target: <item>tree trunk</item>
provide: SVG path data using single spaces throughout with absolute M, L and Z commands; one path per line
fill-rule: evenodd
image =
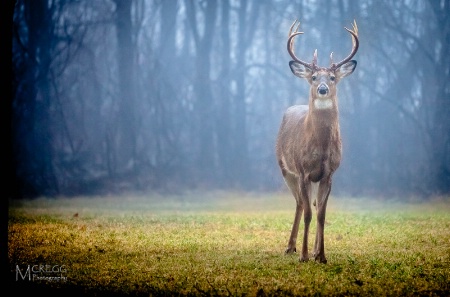
M 134 170 L 136 165 L 136 125 L 135 102 L 136 98 L 135 93 L 136 86 L 135 81 L 135 42 L 133 39 L 133 32 L 131 11 L 133 0 L 115 0 L 116 6 L 116 24 L 118 48 L 119 106 L 118 122 L 119 121 L 118 141 L 115 153 L 117 154 L 116 159 L 118 163 L 116 167 L 120 171 Z
M 439 54 L 433 56 L 435 59 L 433 73 L 436 80 L 430 81 L 423 87 L 426 94 L 428 88 L 437 88 L 436 97 L 434 100 L 433 121 L 431 133 L 433 141 L 433 151 L 430 153 L 432 157 L 432 161 L 429 167 L 433 181 L 431 187 L 434 194 L 442 194 L 450 192 L 450 109 L 449 101 L 450 97 L 449 77 L 450 71 L 450 16 L 448 12 L 450 8 L 450 0 L 443 1 L 429 1 L 437 20 L 436 29 L 427 35 L 433 38 L 434 44 L 427 43 L 426 48 L 430 48 L 430 51 L 434 53 L 436 48 L 441 47 Z M 424 98 L 424 100 L 429 100 L 434 98 Z M 426 79 L 429 75 L 424 75 Z
M 218 144 L 218 161 L 221 174 L 222 186 L 228 186 L 232 178 L 231 153 L 232 155 L 231 138 L 231 126 L 231 112 L 230 108 L 231 104 L 231 96 L 230 87 L 231 83 L 230 70 L 230 65 L 231 61 L 230 56 L 231 49 L 230 40 L 229 22 L 230 14 L 230 5 L 229 0 L 221 1 L 221 24 L 220 28 L 221 32 L 221 41 L 222 43 L 220 49 L 221 62 L 220 85 L 220 92 L 218 100 L 219 109 L 216 126 L 217 126 Z
M 238 38 L 237 61 L 235 69 L 236 95 L 234 99 L 234 108 L 233 112 L 234 120 L 234 131 L 233 163 L 233 174 L 235 182 L 237 186 L 248 186 L 249 179 L 251 172 L 248 148 L 247 128 L 246 79 L 247 75 L 246 62 L 246 56 L 247 50 L 251 43 L 254 36 L 253 28 L 258 16 L 261 2 L 252 2 L 252 6 L 248 14 L 249 5 L 247 0 L 241 0 L 238 12 Z
M 27 59 L 27 72 L 25 92 L 17 97 L 14 112 L 16 127 L 16 136 L 15 143 L 19 149 L 17 153 L 18 161 L 18 174 L 22 177 L 21 184 L 22 195 L 27 196 L 48 195 L 52 196 L 58 194 L 58 184 L 54 173 L 52 140 L 50 116 L 51 102 L 50 93 L 49 70 L 51 58 L 52 38 L 52 14 L 47 2 L 29 0 L 24 3 L 25 16 L 28 27 L 28 41 L 27 48 L 29 56 L 24 54 L 23 59 Z
M 214 34 L 217 11 L 217 1 L 213 0 L 205 2 L 206 7 L 204 15 L 205 21 L 205 30 L 201 37 L 197 25 L 195 4 L 188 1 L 187 3 L 190 22 L 196 48 L 195 65 L 194 92 L 196 97 L 194 105 L 196 112 L 196 133 L 199 138 L 199 148 L 197 158 L 197 165 L 201 179 L 209 183 L 218 180 L 211 172 L 216 172 L 216 164 L 214 160 L 215 151 L 214 140 L 214 127 L 213 123 L 214 113 L 214 100 L 211 88 L 211 63 L 212 45 Z

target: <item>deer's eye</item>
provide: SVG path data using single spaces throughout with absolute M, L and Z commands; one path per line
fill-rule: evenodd
M 333 81 L 335 81 L 335 76 L 330 76 L 330 80 Z
M 314 81 L 315 81 L 317 77 L 314 75 L 312 77 L 313 82 Z

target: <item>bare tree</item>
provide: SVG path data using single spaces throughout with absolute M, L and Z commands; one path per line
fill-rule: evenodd
M 215 27 L 217 15 L 217 1 L 215 0 L 197 3 L 187 0 L 186 5 L 188 9 L 187 11 L 191 32 L 193 36 L 196 51 L 195 62 L 195 75 L 194 82 L 195 104 L 196 116 L 197 116 L 195 128 L 196 134 L 199 138 L 198 143 L 197 167 L 203 179 L 207 179 L 211 176 L 209 172 L 216 169 L 214 158 L 215 152 L 214 140 L 213 138 L 214 132 L 213 119 L 214 115 L 213 110 L 214 102 L 211 87 L 211 68 L 213 39 L 215 35 Z M 200 31 L 198 19 L 200 15 L 204 18 L 203 25 L 203 33 Z
M 433 99 L 426 96 L 430 93 L 430 88 L 437 88 L 434 92 L 435 96 L 433 105 L 434 109 L 432 113 L 433 123 L 431 131 L 433 142 L 433 150 L 429 152 L 432 157 L 430 168 L 432 179 L 432 188 L 434 192 L 442 193 L 446 193 L 450 192 L 450 120 L 450 84 L 449 80 L 450 72 L 450 33 L 450 16 L 448 12 L 450 8 L 450 0 L 444 1 L 429 1 L 428 3 L 431 7 L 431 17 L 436 19 L 436 24 L 431 27 L 426 17 L 427 25 L 425 35 L 426 38 L 422 47 L 426 51 L 431 60 L 432 69 L 424 69 L 422 79 L 425 81 L 423 85 L 424 93 L 424 100 Z M 428 64 L 420 63 L 423 68 Z M 431 80 L 430 74 L 435 78 Z
M 249 161 L 248 142 L 247 109 L 246 99 L 248 94 L 246 88 L 247 75 L 246 70 L 246 57 L 248 48 L 252 45 L 252 42 L 255 35 L 253 29 L 259 15 L 261 2 L 251 2 L 251 6 L 247 0 L 243 0 L 239 2 L 238 17 L 237 40 L 237 50 L 236 64 L 234 70 L 234 74 L 236 86 L 236 93 L 234 97 L 233 120 L 234 124 L 233 137 L 234 143 L 233 148 L 234 152 L 232 162 L 234 171 L 233 174 L 237 185 L 243 187 L 248 184 L 249 175 L 247 171 L 251 167 Z
M 18 163 L 17 168 L 18 174 L 21 178 L 21 190 L 23 195 L 32 196 L 41 194 L 54 195 L 58 193 L 58 183 L 54 171 L 52 159 L 53 154 L 51 124 L 51 111 L 52 103 L 50 81 L 50 70 L 53 50 L 55 45 L 53 37 L 53 15 L 56 4 L 50 5 L 46 2 L 34 1 L 23 1 L 16 5 L 22 9 L 15 17 L 15 53 L 14 60 L 16 72 L 16 80 L 13 121 L 15 128 L 15 134 L 14 141 Z
M 232 104 L 230 87 L 232 79 L 231 74 L 231 59 L 230 55 L 231 49 L 230 38 L 230 1 L 226 0 L 221 2 L 221 20 L 220 29 L 221 45 L 219 49 L 221 70 L 219 85 L 220 95 L 218 105 L 219 110 L 216 124 L 217 130 L 217 137 L 219 168 L 222 174 L 221 179 L 224 186 L 229 186 L 233 177 L 232 166 L 231 162 L 232 158 L 232 145 L 231 122 L 231 104 Z
M 116 152 L 120 171 L 126 170 L 131 165 L 133 170 L 135 169 L 136 155 L 136 134 L 137 130 L 136 119 L 136 96 L 135 92 L 136 88 L 135 65 L 135 55 L 136 51 L 135 46 L 135 34 L 132 21 L 132 10 L 133 0 L 115 0 L 116 6 L 116 26 L 118 46 L 118 55 L 119 89 L 120 93 L 119 98 L 119 111 L 118 118 L 120 122 L 120 128 L 118 136 Z

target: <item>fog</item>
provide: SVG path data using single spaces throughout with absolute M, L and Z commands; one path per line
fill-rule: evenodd
M 298 1 L 276 0 L 270 1 L 116 0 L 112 1 L 66 0 L 39 1 L 18 0 L 14 8 L 12 43 L 13 89 L 12 105 L 13 149 L 12 161 L 15 173 L 15 197 L 94 195 L 132 191 L 175 192 L 194 189 L 209 190 L 277 191 L 286 189 L 275 156 L 275 139 L 284 111 L 293 104 L 307 104 L 308 84 L 292 75 L 288 63 L 291 59 L 286 49 L 288 31 L 294 20 L 299 19 L 303 33 L 296 41 L 296 55 L 309 62 L 316 48 L 320 66 L 328 66 L 330 53 L 334 51 L 334 60 L 341 60 L 350 53 L 352 42 L 346 28 L 355 20 L 359 29 L 360 48 L 354 59 L 359 62 L 355 72 L 339 84 L 339 105 L 343 152 L 342 164 L 335 174 L 332 193 L 336 195 L 363 196 L 427 197 L 450 194 L 450 1 L 372 0 L 360 1 L 332 0 Z

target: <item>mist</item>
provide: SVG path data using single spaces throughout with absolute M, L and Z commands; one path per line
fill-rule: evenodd
M 277 191 L 286 189 L 275 156 L 275 140 L 284 111 L 293 104 L 308 104 L 308 83 L 293 76 L 287 64 L 291 59 L 285 47 L 289 28 L 297 18 L 301 23 L 302 34 L 296 42 L 296 55 L 309 62 L 317 48 L 319 65 L 328 67 L 329 55 L 333 51 L 335 60 L 341 60 L 351 52 L 351 39 L 346 29 L 355 20 L 359 27 L 360 48 L 354 59 L 359 62 L 355 72 L 339 84 L 339 105 L 343 152 L 342 162 L 334 177 L 332 195 L 351 196 L 429 197 L 450 194 L 450 1 L 388 1 L 347 1 L 343 0 L 289 1 L 266 1 L 116 0 L 112 1 L 62 0 L 47 1 L 19 0 L 14 7 L 12 45 L 13 89 L 11 104 L 12 139 L 15 197 L 94 195 L 136 191 L 174 192 L 194 189 L 209 190 Z

